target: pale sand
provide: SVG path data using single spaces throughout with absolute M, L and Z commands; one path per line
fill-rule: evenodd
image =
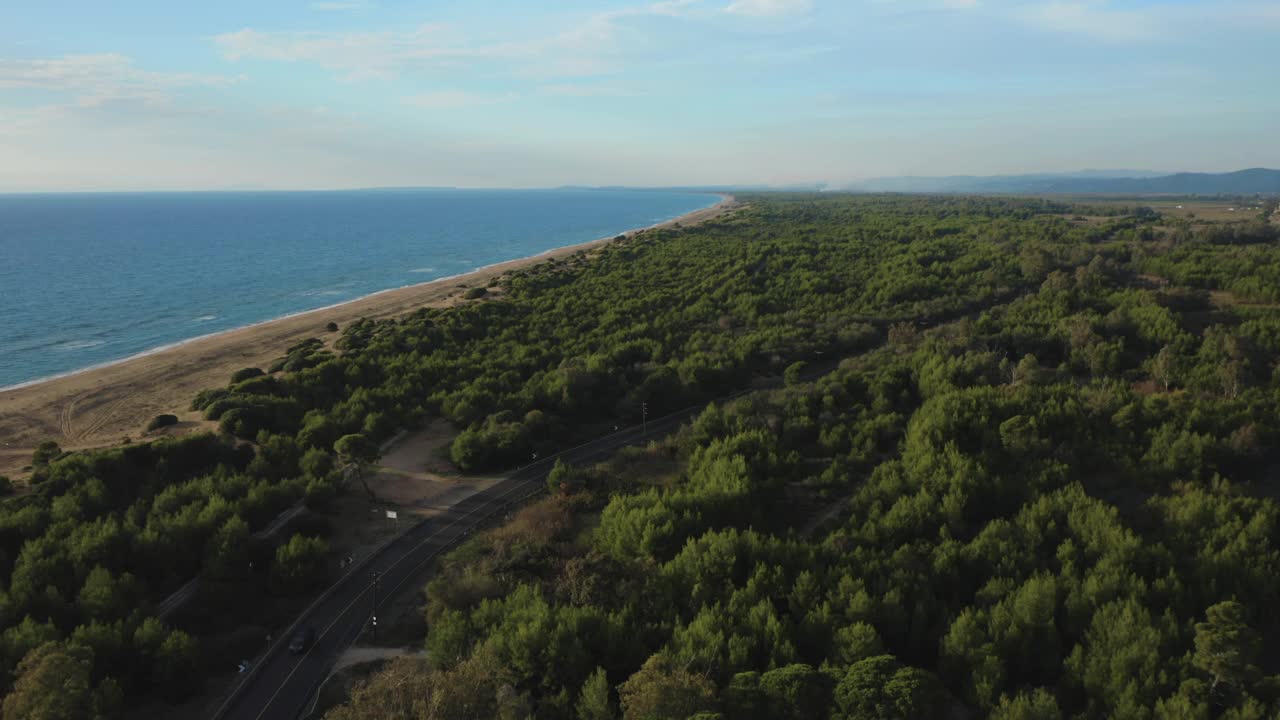
M 382 292 L 333 307 L 316 310 L 199 339 L 114 364 L 0 392 L 0 473 L 18 479 L 38 442 L 53 440 L 67 450 L 119 445 L 125 437 L 144 440 L 143 428 L 153 416 L 171 412 L 184 421 L 180 426 L 163 432 L 184 432 L 210 425 L 188 409 L 191 398 L 202 389 L 225 386 L 231 374 L 242 367 L 266 367 L 290 346 L 313 336 L 330 343 L 340 335 L 325 331 L 325 324 L 335 321 L 341 328 L 361 318 L 380 319 L 401 315 L 423 307 L 443 307 L 463 302 L 461 285 L 480 286 L 506 272 L 596 247 L 613 239 L 607 238 L 491 266 L 465 275 Z M 687 225 L 709 220 L 739 206 L 730 195 L 716 205 L 654 226 Z M 642 230 L 625 233 L 628 237 Z

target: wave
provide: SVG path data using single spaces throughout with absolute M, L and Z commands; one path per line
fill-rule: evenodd
M 100 346 L 106 344 L 106 340 L 95 340 L 86 339 L 82 340 L 76 340 L 61 342 L 52 346 L 52 350 L 63 351 L 72 351 L 88 349 Z
M 302 297 L 333 297 L 340 296 L 350 293 L 350 288 L 344 285 L 314 290 L 300 291 L 295 294 Z
M 194 319 L 195 322 L 206 322 L 218 319 L 218 315 L 202 315 Z
M 424 267 L 410 270 L 409 272 L 414 273 L 429 273 L 436 272 L 436 268 L 432 267 Z

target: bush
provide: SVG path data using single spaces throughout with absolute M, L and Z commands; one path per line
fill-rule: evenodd
M 282 370 L 289 372 L 295 372 L 313 367 L 317 365 L 333 355 L 323 352 L 312 353 L 308 354 L 300 352 L 292 353 L 287 357 Z
M 191 402 L 190 409 L 193 411 L 202 411 L 212 403 L 227 396 L 230 392 L 224 388 L 217 388 L 200 391 Z
M 295 534 L 288 543 L 277 548 L 272 574 L 278 588 L 286 593 L 301 591 L 321 585 L 326 577 L 327 564 L 325 556 L 328 551 L 328 546 L 323 539 Z
M 32 465 L 37 468 L 45 466 L 62 455 L 61 447 L 55 442 L 50 440 L 40 443 L 34 451 L 33 456 Z
M 220 414 L 219 425 L 220 432 L 233 435 L 242 436 L 246 433 L 249 426 L 244 422 L 245 418 L 245 414 L 243 409 L 238 407 L 233 407 Z
M 807 363 L 803 361 L 798 361 L 787 367 L 784 372 L 784 381 L 786 385 L 790 386 L 802 383 L 804 374 L 808 367 Z
M 234 385 L 233 390 L 234 394 L 243 395 L 270 395 L 277 396 L 285 394 L 285 390 L 277 378 L 265 374 L 244 381 Z
M 340 329 L 336 322 L 328 322 L 325 327 L 326 331 L 331 332 L 336 332 Z
M 296 353 L 309 353 L 323 347 L 323 342 L 318 338 L 313 337 L 302 341 L 290 347 L 286 351 L 287 356 Z
M 204 417 L 206 420 L 215 421 L 219 420 L 225 412 L 240 406 L 242 401 L 238 399 L 225 396 L 208 404 L 204 409 Z
M 323 479 L 313 479 L 307 483 L 304 494 L 304 500 L 307 507 L 312 510 L 319 511 L 327 509 L 338 494 L 338 490 L 333 483 Z
M 160 414 L 153 418 L 146 426 L 146 431 L 151 432 L 166 427 L 176 425 L 179 421 L 178 416 L 171 414 Z
M 379 447 L 362 434 L 349 434 L 341 437 L 334 444 L 334 451 L 342 458 L 347 461 L 364 462 L 371 463 L 376 461 L 379 455 Z
M 569 493 L 576 489 L 579 483 L 578 475 L 573 468 L 566 464 L 561 459 L 557 459 L 554 466 L 547 476 L 547 485 L 549 490 L 553 495 L 559 493 Z
M 14 491 L 14 485 L 8 476 L 0 475 L 0 496 L 12 494 Z
M 488 292 L 486 288 L 482 287 L 477 287 L 468 290 L 464 295 L 464 299 L 477 299 L 485 296 Z
M 231 377 L 230 384 L 234 385 L 243 381 L 264 375 L 264 371 L 256 367 L 249 367 L 236 371 Z

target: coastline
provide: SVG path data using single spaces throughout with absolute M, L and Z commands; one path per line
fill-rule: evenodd
M 721 201 L 660 223 L 622 232 L 615 236 L 549 249 L 537 254 L 484 266 L 468 272 L 376 292 L 351 300 L 164 345 L 128 357 L 58 375 L 0 388 L 0 475 L 13 475 L 28 462 L 34 445 L 50 438 L 69 450 L 119 444 L 124 437 L 139 438 L 146 422 L 159 413 L 175 413 L 182 421 L 178 431 L 205 425 L 186 405 L 199 389 L 224 385 L 232 372 L 243 367 L 264 366 L 293 344 L 314 336 L 330 343 L 341 335 L 325 331 L 325 323 L 336 322 L 340 328 L 360 318 L 383 319 L 404 314 L 422 307 L 445 307 L 462 302 L 460 286 L 486 282 L 504 273 L 599 246 L 620 237 L 630 237 L 646 230 L 707 221 L 739 206 L 733 196 L 717 192 Z

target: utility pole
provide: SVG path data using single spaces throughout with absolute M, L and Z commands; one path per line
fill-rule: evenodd
M 380 586 L 381 572 L 376 570 L 371 573 L 372 579 L 371 583 L 372 597 L 371 628 L 371 639 L 376 641 L 377 621 L 378 593 Z

